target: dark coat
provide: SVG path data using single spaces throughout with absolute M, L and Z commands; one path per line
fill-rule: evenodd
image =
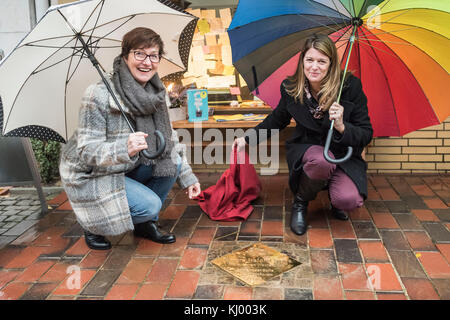
M 345 82 L 340 102 L 344 109 L 344 116 L 345 132 L 341 135 L 335 129 L 330 146 L 330 150 L 337 159 L 345 156 L 348 146 L 353 146 L 353 154 L 349 160 L 337 165 L 350 177 L 357 187 L 360 194 L 367 199 L 367 178 L 366 173 L 367 165 L 361 156 L 364 147 L 370 143 L 373 135 L 373 131 L 367 109 L 367 99 L 363 91 L 361 82 L 357 77 L 350 75 Z M 326 112 L 321 126 L 315 121 L 306 105 L 294 100 L 286 91 L 285 86 L 287 79 L 280 85 L 281 97 L 278 105 L 266 119 L 254 128 L 257 132 L 261 129 L 284 129 L 290 122 L 292 118 L 296 121 L 296 127 L 291 137 L 286 142 L 286 155 L 289 171 L 289 183 L 291 191 L 295 194 L 298 188 L 299 177 L 302 172 L 302 158 L 307 149 L 313 145 L 325 145 L 326 137 L 331 124 L 328 112 Z M 270 136 L 270 130 L 266 133 Z M 246 139 L 248 143 L 251 139 Z

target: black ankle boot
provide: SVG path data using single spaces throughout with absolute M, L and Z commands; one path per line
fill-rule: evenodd
M 297 194 L 294 199 L 291 215 L 291 222 L 290 226 L 292 231 L 297 235 L 301 235 L 305 233 L 307 229 L 306 217 L 308 202 L 309 201 L 305 201 Z
M 332 205 L 331 204 L 331 208 L 333 216 L 337 219 L 342 220 L 348 220 L 349 217 L 348 217 L 347 213 L 343 210 L 337 208 Z
M 98 235 L 93 234 L 88 231 L 84 230 L 85 240 L 87 245 L 90 249 L 97 250 L 107 250 L 111 248 L 111 244 L 104 236 Z
M 166 233 L 161 231 L 155 222 L 149 221 L 133 225 L 135 228 L 134 232 L 135 236 L 144 238 L 149 239 L 155 242 L 164 244 L 173 243 L 176 241 L 175 235 L 170 233 Z

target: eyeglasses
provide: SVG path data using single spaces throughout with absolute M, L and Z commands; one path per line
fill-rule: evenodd
M 134 52 L 134 56 L 136 60 L 140 61 L 144 61 L 148 56 L 152 63 L 159 63 L 161 58 L 159 54 L 152 54 L 148 55 L 144 52 L 135 50 Z

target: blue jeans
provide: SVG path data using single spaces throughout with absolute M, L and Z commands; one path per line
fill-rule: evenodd
M 175 177 L 154 177 L 152 174 L 152 166 L 141 165 L 125 175 L 125 184 L 126 194 L 133 223 L 136 224 L 148 221 L 157 221 L 159 217 L 159 213 L 164 202 L 169 192 L 173 186 L 180 172 L 181 166 L 181 159 L 179 159 L 177 166 L 177 172 Z

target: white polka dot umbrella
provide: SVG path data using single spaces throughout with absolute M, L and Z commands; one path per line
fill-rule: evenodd
M 197 18 L 185 12 L 169 1 L 163 0 L 82 0 L 73 3 L 51 7 L 33 29 L 0 64 L 0 95 L 4 107 L 0 108 L 1 132 L 4 136 L 18 136 L 66 142 L 78 126 L 78 113 L 82 95 L 88 86 L 100 80 L 101 74 L 111 71 L 114 58 L 121 53 L 121 41 L 124 34 L 137 27 L 146 27 L 152 29 L 161 36 L 167 53 L 163 56 L 158 70 L 159 76 L 163 79 L 173 79 L 186 71 L 192 38 L 196 26 Z M 94 66 L 91 58 L 95 58 L 99 65 L 98 71 Z

